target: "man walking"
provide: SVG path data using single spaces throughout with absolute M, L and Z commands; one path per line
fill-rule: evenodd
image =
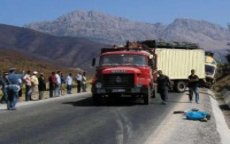
M 162 103 L 163 104 L 165 105 L 166 103 L 167 98 L 168 100 L 168 92 L 170 85 L 170 81 L 168 77 L 169 76 L 164 75 L 160 69 L 158 72 L 159 77 L 158 75 L 157 82 L 157 90 L 161 97 Z
M 86 76 L 86 72 L 83 72 L 82 79 L 82 91 L 85 92 L 86 92 L 86 83 L 87 79 Z
M 195 76 L 195 71 L 193 68 L 191 71 L 191 75 L 189 75 L 188 80 L 189 94 L 189 99 L 191 103 L 193 99 L 193 93 L 195 93 L 195 101 L 198 105 L 199 101 L 199 94 L 198 90 L 199 78 L 196 74 Z
M 56 88 L 57 82 L 55 74 L 55 72 L 52 72 L 50 77 L 49 78 L 49 95 L 51 99 L 53 97 L 55 88 Z

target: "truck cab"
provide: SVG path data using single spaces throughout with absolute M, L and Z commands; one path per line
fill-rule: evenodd
M 96 69 L 96 73 L 92 82 L 92 94 L 94 102 L 96 103 L 100 102 L 102 98 L 109 98 L 107 99 L 121 97 L 139 98 L 143 98 L 145 104 L 149 104 L 150 97 L 155 95 L 155 86 L 154 82 L 157 78 L 156 71 L 156 57 L 154 51 L 149 50 L 141 48 L 131 48 L 133 49 L 122 47 L 124 48 L 105 48 L 101 50 L 101 54 L 99 59 L 99 63 Z
M 206 87 L 210 88 L 215 83 L 215 79 L 217 70 L 217 64 L 216 60 L 215 60 L 213 55 L 215 55 L 211 52 L 205 52 L 205 73 Z

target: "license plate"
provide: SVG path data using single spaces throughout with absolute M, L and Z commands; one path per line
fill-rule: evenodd
M 112 92 L 125 92 L 125 89 L 113 89 Z
M 129 98 L 133 96 L 130 95 L 121 95 L 122 98 Z

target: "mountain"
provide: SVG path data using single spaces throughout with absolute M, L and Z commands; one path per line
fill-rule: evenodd
M 164 31 L 161 36 L 162 39 L 178 41 L 185 41 L 198 43 L 201 47 L 209 50 L 216 49 L 222 49 L 227 48 L 227 44 L 230 39 L 230 31 L 226 28 L 221 27 L 221 26 L 210 23 L 206 21 L 202 21 L 189 19 L 176 19 L 173 23 L 168 25 Z
M 138 22 L 132 22 L 127 19 L 119 17 L 115 17 L 105 14 L 93 11 L 86 12 L 82 11 L 75 11 L 60 17 L 53 21 L 47 22 L 42 22 L 26 25 L 26 27 L 43 32 L 59 36 L 73 36 L 82 37 L 108 44 L 115 44 L 127 41 L 128 40 L 132 41 L 136 40 L 155 39 L 160 36 L 158 34 L 163 30 L 164 26 L 160 24 L 150 24 Z
M 109 15 L 93 11 L 83 12 L 85 11 L 75 11 L 68 14 L 62 16 L 53 21 L 39 22 L 26 25 L 25 27 L 58 36 L 62 36 L 81 37 L 89 39 L 95 41 L 110 44 L 118 44 L 123 43 L 127 40 L 133 41 L 135 40 L 158 39 L 170 40 L 179 41 L 186 41 L 198 43 L 202 47 L 206 49 L 218 49 L 227 48 L 226 44 L 230 39 L 230 33 L 228 29 L 212 23 L 206 21 L 189 19 L 177 19 L 169 25 L 164 25 L 160 23 L 152 24 L 141 22 L 134 22 L 124 18 Z
M 13 49 L 36 58 L 42 59 L 59 65 L 71 67 L 76 68 L 76 67 L 89 70 L 92 57 L 95 57 L 98 53 L 100 48 L 106 45 L 94 42 L 93 42 L 83 38 L 71 37 L 59 37 L 50 35 L 35 31 L 30 29 L 0 24 L 0 49 L 9 49 L 7 50 Z
M 152 24 L 140 22 L 134 22 L 124 18 L 111 16 L 109 15 L 93 11 L 85 12 L 79 11 L 75 11 L 60 17 L 53 21 L 41 22 L 26 25 L 25 27 L 18 27 L 0 24 L 0 49 L 9 50 L 19 53 L 24 54 L 25 57 L 29 56 L 32 58 L 40 60 L 56 65 L 75 68 L 77 67 L 89 71 L 94 70 L 90 66 L 92 57 L 96 57 L 100 50 L 100 48 L 108 46 L 108 44 L 123 44 L 127 40 L 133 41 L 137 40 L 158 39 L 180 41 L 186 41 L 198 43 L 203 48 L 217 52 L 222 53 L 222 49 L 228 48 L 226 44 L 230 41 L 230 32 L 225 28 L 215 24 L 210 23 L 206 21 L 187 19 L 177 19 L 169 25 L 164 25 L 160 23 Z

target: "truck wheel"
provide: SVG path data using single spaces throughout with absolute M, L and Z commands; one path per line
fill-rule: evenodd
M 96 106 L 97 105 L 100 103 L 101 96 L 96 94 L 94 94 L 92 95 L 93 101 L 93 102 Z
M 185 81 L 178 81 L 176 84 L 176 91 L 182 93 L 180 92 L 184 92 L 186 88 L 186 84 Z
M 149 104 L 149 97 L 146 95 L 144 95 L 144 104 L 147 105 Z
M 144 104 L 147 105 L 151 102 L 150 101 L 151 91 L 149 87 L 148 89 L 148 93 L 146 95 L 145 93 L 143 98 L 144 100 Z
M 154 88 L 152 88 L 151 98 L 156 98 L 156 93 L 157 91 L 155 86 Z

